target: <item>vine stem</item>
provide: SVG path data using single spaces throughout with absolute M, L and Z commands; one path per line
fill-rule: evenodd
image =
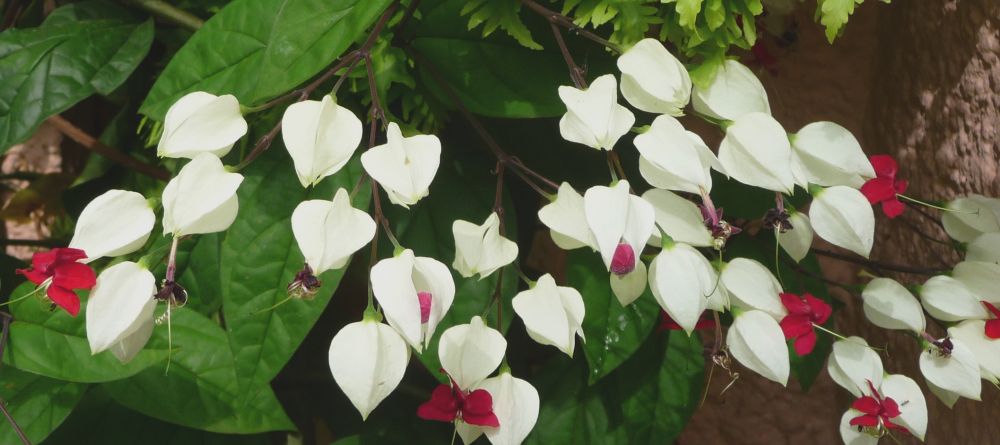
M 561 53 L 566 63 L 570 73 L 570 76 L 576 88 L 581 89 L 587 88 L 587 83 L 585 79 L 585 73 L 584 69 L 577 65 L 570 52 L 566 44 L 560 31 L 554 22 L 550 22 L 550 26 Z
M 126 3 L 136 6 L 149 12 L 152 14 L 189 29 L 195 32 L 206 23 L 200 18 L 189 12 L 179 8 L 163 0 L 126 0 Z
M 13 417 L 12 413 L 8 410 L 6 401 L 0 398 L 0 410 L 19 438 L 24 445 L 33 445 L 29 439 Z M 0 363 L 2 363 L 3 355 L 5 351 L 9 336 L 9 331 L 10 325 L 13 320 L 13 316 L 9 313 L 4 311 L 0 311 L 0 319 L 2 319 L 2 334 L 0 334 Z
M 168 181 L 171 176 L 169 172 L 159 167 L 145 163 L 105 144 L 59 115 L 55 115 L 46 120 L 51 124 L 61 133 L 78 143 L 86 149 L 134 171 L 159 180 Z
M 555 11 L 551 10 L 532 0 L 520 0 L 522 4 L 548 20 L 552 23 L 566 28 L 570 31 L 601 45 L 610 50 L 621 55 L 623 51 L 620 46 L 605 39 L 592 32 L 577 26 L 572 19 Z
M 916 267 L 874 261 L 862 258 L 856 258 L 852 256 L 832 251 L 816 248 L 810 250 L 818 255 L 845 262 L 857 264 L 874 268 L 909 274 L 930 276 L 945 272 L 947 269 Z

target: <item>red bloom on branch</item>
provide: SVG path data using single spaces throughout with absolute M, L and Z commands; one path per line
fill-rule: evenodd
M 890 420 L 901 415 L 898 403 L 893 399 L 889 397 L 882 397 L 875 388 L 869 379 L 868 384 L 872 394 L 871 396 L 863 396 L 855 400 L 852 405 L 852 408 L 864 413 L 850 420 L 850 425 L 867 428 L 873 428 L 881 426 L 887 429 L 893 429 L 908 432 L 906 428 L 895 424 Z
M 418 407 L 417 414 L 421 419 L 449 422 L 459 419 L 470 425 L 493 427 L 499 427 L 499 421 L 493 411 L 492 397 L 489 392 L 483 389 L 478 389 L 467 393 L 458 388 L 453 379 L 451 385 L 441 384 L 434 389 L 431 395 L 431 399 Z
M 55 248 L 47 252 L 39 252 L 34 254 L 32 258 L 32 267 L 28 269 L 19 269 L 15 272 L 24 276 L 30 281 L 37 285 L 46 286 L 46 294 L 55 304 L 61 307 L 74 317 L 78 314 L 80 307 L 80 299 L 73 290 L 78 289 L 89 290 L 97 283 L 94 271 L 88 266 L 77 261 L 87 257 L 83 250 L 72 248 Z
M 821 325 L 826 322 L 832 313 L 832 309 L 830 305 L 807 292 L 802 297 L 789 293 L 781 293 L 780 298 L 789 313 L 779 322 L 786 339 L 795 339 L 794 348 L 797 354 L 801 356 L 809 354 L 814 349 L 817 339 L 817 335 L 814 329 L 814 325 Z
M 668 330 L 683 330 L 683 328 L 664 311 L 661 310 L 661 322 L 658 328 L 660 332 Z M 714 329 L 716 326 L 714 319 L 703 317 L 696 321 L 695 330 L 705 330 Z
M 984 305 L 992 314 L 994 318 L 985 322 L 985 334 L 988 338 L 995 339 L 1000 339 L 1000 309 L 991 303 L 986 301 L 981 301 Z
M 905 180 L 897 180 L 898 165 L 895 159 L 888 155 L 875 155 L 870 157 L 870 161 L 876 173 L 876 177 L 867 181 L 860 190 L 872 204 L 881 203 L 884 214 L 891 219 L 903 213 L 905 206 L 896 196 L 905 192 L 909 183 Z

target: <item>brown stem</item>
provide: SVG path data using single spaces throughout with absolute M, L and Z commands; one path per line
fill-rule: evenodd
M 577 89 L 584 89 L 587 87 L 587 83 L 585 79 L 585 71 L 576 64 L 566 44 L 560 31 L 554 22 L 550 22 L 550 26 L 570 73 L 570 76 Z
M 926 218 L 932 222 L 943 230 L 944 226 L 941 220 L 923 209 L 921 205 L 908 201 L 903 201 L 907 206 L 912 209 L 920 215 Z
M 814 248 L 810 250 L 815 254 L 837 260 L 874 268 L 909 274 L 931 276 L 945 272 L 949 269 L 919 267 L 915 267 L 874 261 L 862 258 L 857 258 L 853 256 L 823 249 Z
M 17 423 L 12 414 L 8 409 L 6 401 L 0 398 L 0 410 L 19 438 L 24 445 L 31 445 L 30 441 L 22 429 Z M 3 355 L 8 341 L 10 324 L 13 320 L 13 316 L 6 312 L 0 310 L 0 318 L 2 318 L 2 334 L 0 334 L 0 363 L 2 363 Z
M 608 162 L 611 167 L 616 173 L 616 174 L 620 180 L 627 180 L 625 172 L 620 161 L 620 159 L 617 153 L 611 150 L 607 150 L 607 156 Z
M 89 150 L 112 161 L 132 170 L 159 180 L 168 181 L 171 176 L 169 172 L 159 167 L 145 163 L 111 147 L 106 145 L 59 115 L 48 118 L 48 122 L 57 128 L 60 132 Z
M 605 47 L 614 52 L 619 54 L 623 52 L 621 47 L 591 32 L 576 25 L 572 19 L 555 11 L 553 11 L 539 4 L 533 0 L 521 0 L 521 3 L 548 20 L 552 23 L 562 26 L 575 33 Z

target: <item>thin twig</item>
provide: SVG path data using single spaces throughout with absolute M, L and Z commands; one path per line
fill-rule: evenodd
M 577 89 L 584 89 L 587 87 L 587 83 L 585 79 L 585 72 L 574 60 L 564 40 L 560 31 L 554 22 L 550 22 L 550 26 L 561 53 L 569 70 L 571 78 Z
M 169 172 L 159 167 L 145 163 L 122 152 L 106 145 L 81 129 L 77 127 L 58 114 L 48 118 L 48 122 L 57 128 L 60 132 L 81 145 L 85 148 L 125 167 L 156 179 L 167 181 L 171 176 Z
M 943 230 L 944 226 L 941 220 L 928 212 L 922 208 L 923 206 L 910 201 L 904 201 L 905 204 L 919 214 L 932 222 Z
M 845 262 L 847 262 L 869 267 L 879 270 L 886 270 L 903 273 L 930 276 L 946 272 L 948 269 L 922 267 L 914 267 L 870 260 L 823 249 L 814 248 L 810 251 L 818 255 Z
M 559 13 L 544 7 L 533 0 L 521 0 L 521 3 L 551 22 L 567 28 L 568 30 L 603 46 L 614 52 L 619 54 L 623 52 L 620 46 L 576 25 L 572 19 Z
M 6 401 L 0 398 L 0 410 L 7 420 L 24 445 L 32 445 L 25 433 L 17 423 L 12 414 L 8 409 Z M 2 326 L 3 330 L 0 336 L 0 364 L 2 364 L 3 355 L 5 351 L 9 336 L 9 331 L 10 325 L 13 320 L 13 316 L 9 313 L 4 311 L 0 311 L 0 318 L 2 318 Z

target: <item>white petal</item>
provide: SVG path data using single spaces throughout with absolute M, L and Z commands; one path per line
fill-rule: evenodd
M 730 351 L 735 359 L 744 366 L 766 378 L 786 386 L 790 369 L 788 350 L 783 333 L 779 325 L 769 314 L 759 311 L 751 310 L 736 316 L 727 334 L 726 341 Z
M 424 329 L 423 340 L 423 346 L 428 345 L 438 325 L 452 305 L 456 291 L 453 278 L 447 266 L 433 258 L 423 257 L 415 257 L 412 278 L 416 292 L 429 292 L 432 296 L 429 318 Z
M 622 73 L 621 88 L 622 94 L 628 102 L 638 109 L 652 113 L 666 114 L 678 116 L 683 114 L 683 109 L 689 101 L 692 88 L 690 77 L 684 65 L 675 57 L 656 39 L 647 38 L 641 40 L 617 59 L 617 66 Z
M 609 268 L 615 251 L 620 243 L 628 225 L 629 199 L 629 185 L 627 181 L 620 181 L 612 187 L 594 186 L 587 190 L 584 196 L 584 206 L 587 222 L 593 234 L 607 269 Z M 635 250 L 637 258 L 641 250 Z
M 862 293 L 865 315 L 874 325 L 887 329 L 909 330 L 918 334 L 925 331 L 925 320 L 920 303 L 906 288 L 894 280 L 887 278 L 876 278 L 867 284 Z
M 517 258 L 518 248 L 516 243 L 500 235 L 499 230 L 500 221 L 498 216 L 494 211 L 481 226 L 462 220 L 456 220 L 453 224 L 452 229 L 455 239 L 456 257 L 452 267 L 466 278 L 479 274 L 481 279 L 491 274 L 498 269 L 511 263 Z
M 985 308 L 971 290 L 959 281 L 951 277 L 945 276 L 935 276 L 926 281 L 920 288 L 919 292 L 921 301 L 926 311 L 933 317 L 943 321 L 953 322 L 968 319 L 985 319 L 989 317 Z
M 967 242 L 971 241 L 983 233 L 1000 232 L 1000 200 L 979 195 L 973 194 L 966 197 L 956 199 L 948 203 L 947 207 L 956 211 L 942 212 L 941 221 L 945 230 L 951 238 L 961 242 Z
M 722 268 L 721 280 L 728 292 L 732 303 L 737 306 L 747 309 L 756 309 L 764 312 L 779 320 L 788 313 L 780 299 L 780 295 L 783 291 L 780 283 L 767 267 L 755 260 L 744 258 L 735 258 Z
M 980 400 L 981 384 L 980 367 L 973 352 L 959 340 L 952 338 L 952 353 L 948 356 L 943 356 L 934 348 L 924 350 L 920 355 L 919 360 L 920 369 L 926 380 L 932 383 L 939 388 L 973 400 Z
M 633 302 L 641 296 L 645 290 L 648 279 L 646 265 L 637 258 L 634 271 L 621 276 L 613 273 L 609 274 L 610 286 L 612 290 L 619 302 L 623 307 Z
M 147 269 L 133 262 L 122 262 L 109 267 L 98 276 L 96 284 L 89 296 L 86 317 L 87 337 L 93 354 L 104 351 L 139 329 L 144 321 L 152 319 L 155 302 L 153 296 L 156 292 L 155 278 Z
M 948 328 L 948 335 L 959 341 L 972 351 L 978 362 L 980 369 L 980 374 L 982 378 L 995 384 L 1000 382 L 1000 339 L 991 339 L 985 335 L 985 320 L 969 320 Z
M 928 421 L 926 401 L 917 383 L 906 375 L 892 374 L 885 377 L 881 385 L 880 391 L 884 397 L 891 397 L 899 404 L 900 416 L 893 419 L 894 423 L 906 427 L 917 439 L 924 440 Z
M 700 211 L 696 204 L 670 191 L 657 189 L 650 189 L 642 195 L 642 198 L 651 204 L 654 210 L 655 218 L 655 224 L 676 242 L 678 242 L 700 247 L 711 246 L 713 239 L 711 233 L 705 225 Z M 654 231 L 649 243 L 659 246 L 661 242 L 658 229 Z
M 341 188 L 336 193 L 333 201 L 311 200 L 301 202 L 293 212 L 291 219 L 293 233 L 306 262 L 312 267 L 314 274 L 318 275 L 328 270 L 344 268 L 352 255 L 371 241 L 376 231 L 376 224 L 367 212 L 352 207 L 347 189 Z
M 486 436 L 493 445 L 520 445 L 535 426 L 539 411 L 539 398 L 537 390 L 527 381 L 514 377 L 507 371 L 498 376 L 484 380 L 480 386 L 491 394 L 493 401 L 493 410 L 500 424 L 499 428 L 484 428 Z
M 556 200 L 542 207 L 538 213 L 539 220 L 551 230 L 553 239 L 560 248 L 568 250 L 586 246 L 596 250 L 597 243 L 587 223 L 583 197 L 573 189 L 570 184 L 564 182 L 560 185 Z
M 997 284 L 1000 283 L 1000 264 L 991 262 L 969 261 L 963 261 L 955 266 L 951 276 L 963 284 L 974 294 L 976 298 L 982 301 L 1000 301 L 1000 293 L 997 289 Z
M 521 292 L 514 297 L 512 303 L 514 310 L 522 319 L 530 337 L 537 342 L 544 345 L 552 345 L 572 357 L 575 344 L 575 332 L 572 326 L 559 289 L 551 275 L 546 274 L 538 279 L 536 285 L 532 288 Z M 579 304 L 582 305 L 582 297 L 574 289 L 575 297 L 579 299 Z
M 367 150 L 361 155 L 362 164 L 369 175 L 385 188 L 391 201 L 405 207 L 414 204 L 429 193 L 428 189 L 439 166 L 440 161 L 441 147 L 439 139 L 432 135 L 418 135 L 404 138 L 397 124 L 390 123 L 386 131 L 387 143 Z
M 651 263 L 649 282 L 653 295 L 663 310 L 689 334 L 693 331 L 697 322 L 706 308 L 711 287 L 716 284 L 711 266 L 701 253 L 686 244 L 677 243 L 670 247 L 663 249 Z
M 809 219 L 807 215 L 803 213 L 795 211 L 789 212 L 789 222 L 792 226 L 792 229 L 778 235 L 778 243 L 796 262 L 800 261 L 807 256 L 812 244 L 814 233 Z
M 286 108 L 282 121 L 282 136 L 285 146 L 293 160 L 296 172 L 301 184 L 305 187 L 314 185 L 324 178 L 335 173 L 343 167 L 351 157 L 362 139 L 362 123 L 351 111 L 334 103 L 333 98 L 327 95 L 320 101 L 307 100 L 295 103 Z
M 150 311 L 149 317 L 140 317 L 138 325 L 132 333 L 124 337 L 118 342 L 109 348 L 111 352 L 121 363 L 126 364 L 136 357 L 142 350 L 148 342 L 151 337 L 155 325 L 153 315 L 153 310 L 155 310 L 155 302 Z
M 243 179 L 242 175 L 226 171 L 220 160 L 213 155 L 205 153 L 197 156 L 180 170 L 178 174 L 166 186 L 162 195 L 164 210 L 163 222 L 164 234 L 172 234 L 176 236 L 210 233 L 225 230 L 234 221 L 238 209 L 237 190 Z
M 694 108 L 697 112 L 722 120 L 735 120 L 746 113 L 755 112 L 771 113 L 766 92 L 759 80 L 750 69 L 734 60 L 726 60 L 722 67 L 720 67 L 715 77 L 707 88 L 699 88 L 695 86 L 691 100 Z
M 337 333 L 330 344 L 329 355 L 329 365 L 335 381 L 361 415 L 363 420 L 397 387 L 404 375 L 409 359 L 409 349 L 406 343 L 392 328 L 376 321 L 367 319 L 363 321 L 348 324 Z
M 834 343 L 827 365 L 827 370 L 833 381 L 850 392 L 855 398 L 870 393 L 868 385 L 869 380 L 877 389 L 882 383 L 884 371 L 882 362 L 877 353 L 869 347 L 866 341 L 860 337 L 853 336 L 843 340 L 839 340 Z
M 587 89 L 581 90 L 566 86 L 559 87 L 559 96 L 566 105 L 568 110 L 560 122 L 560 131 L 564 139 L 586 145 L 598 149 L 611 150 L 619 138 L 630 130 L 635 120 L 634 115 L 626 108 L 617 103 L 617 84 L 613 75 L 607 74 L 596 78 Z
M 387 322 L 418 352 L 422 351 L 423 343 L 421 316 L 419 301 L 413 278 L 413 272 L 415 259 L 412 251 L 407 249 L 397 256 L 381 260 L 371 268 L 370 277 L 374 296 L 382 309 Z
M 836 123 L 823 121 L 809 124 L 799 130 L 792 140 L 793 151 L 804 169 L 808 182 L 824 186 L 842 185 L 858 188 L 867 180 L 876 176 L 870 161 L 865 155 L 860 144 L 850 131 Z
M 181 98 L 171 106 L 165 117 L 164 128 L 157 150 L 158 157 L 193 158 L 204 152 L 221 158 L 230 151 L 234 143 L 246 134 L 248 127 L 240 112 L 240 107 L 236 98 L 232 95 L 215 96 L 204 92 L 192 92 Z
M 675 118 L 662 114 L 654 120 L 648 131 L 635 137 L 634 143 L 640 154 L 640 173 L 654 187 L 698 194 L 702 192 L 710 192 L 712 185 L 710 173 L 710 164 L 704 162 L 702 154 L 681 124 Z
M 845 445 L 878 445 L 879 438 L 863 432 L 859 432 L 856 426 L 850 425 L 850 421 L 856 417 L 862 415 L 860 411 L 849 409 L 842 416 L 839 429 L 841 437 Z
M 68 247 L 84 250 L 89 261 L 106 256 L 113 257 L 131 253 L 142 247 L 148 239 L 155 223 L 155 214 L 142 194 L 123 190 L 110 190 L 91 201 L 84 209 L 77 220 L 74 235 Z
M 978 261 L 1000 263 L 1000 232 L 992 232 L 981 234 L 968 243 L 965 260 L 969 261 Z
M 622 241 L 630 245 L 637 258 L 637 262 L 641 262 L 638 259 L 655 229 L 655 211 L 651 204 L 639 197 L 631 194 L 628 197 L 628 211 L 626 217 L 626 225 L 624 233 L 622 235 Z
M 860 191 L 846 186 L 834 186 L 823 190 L 815 195 L 809 210 L 809 215 L 813 228 L 818 236 L 835 245 L 847 249 L 868 259 L 874 240 L 874 215 L 871 205 Z
M 792 172 L 792 153 L 786 132 L 776 120 L 768 114 L 755 112 L 741 116 L 726 129 L 726 134 L 719 148 L 719 160 L 727 173 L 734 179 L 748 185 L 784 193 L 791 193 L 795 182 Z
M 507 343 L 502 334 L 496 330 L 486 326 L 481 318 L 477 316 L 472 318 L 470 324 L 456 325 L 446 330 L 441 336 L 438 351 L 441 365 L 461 389 L 468 390 L 475 387 L 498 367 L 505 353 Z
M 465 445 L 470 445 L 483 434 L 486 427 L 468 424 L 460 420 L 455 420 L 455 427 L 460 438 Z
M 935 395 L 939 400 L 949 408 L 953 408 L 954 406 L 960 398 L 958 394 L 948 391 L 938 387 L 929 381 L 925 380 L 927 386 L 931 393 Z

